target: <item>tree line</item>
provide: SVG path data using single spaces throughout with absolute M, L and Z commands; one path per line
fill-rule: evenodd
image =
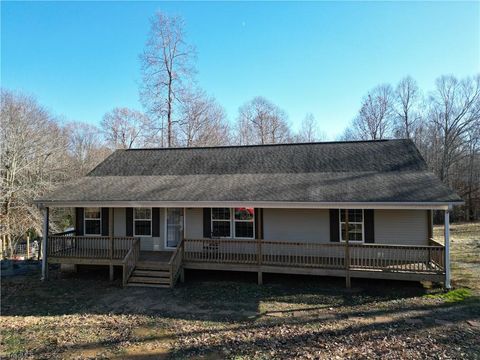
M 55 117 L 31 96 L 5 89 L 1 90 L 0 145 L 0 186 L 1 190 L 0 235 L 7 235 L 11 247 L 29 231 L 41 233 L 41 216 L 31 201 L 63 182 L 86 174 L 114 150 L 145 147 L 180 147 L 265 144 L 320 141 L 326 138 L 312 114 L 306 114 L 297 132 L 292 131 L 287 114 L 281 107 L 262 96 L 257 96 L 241 105 L 234 123 L 228 121 L 224 108 L 197 84 L 195 64 L 197 55 L 194 47 L 187 42 L 183 19 L 158 13 L 151 19 L 151 26 L 143 52 L 139 55 L 142 82 L 138 90 L 143 110 L 119 106 L 106 113 L 98 126 L 81 122 L 65 122 Z M 437 79 L 434 91 L 427 93 L 422 92 L 415 80 L 410 77 L 403 78 L 396 86 L 382 84 L 369 91 L 363 99 L 357 115 L 337 140 L 372 140 L 392 138 L 408 138 L 414 141 L 431 170 L 465 199 L 466 205 L 456 210 L 456 219 L 472 220 L 480 218 L 480 75 L 459 80 L 452 76 L 443 76 Z M 68 217 L 60 209 L 52 212 L 52 226 L 63 229 L 68 222 Z
M 480 75 L 459 79 L 449 74 L 436 79 L 434 90 L 427 93 L 423 92 L 413 78 L 405 77 L 394 87 L 389 84 L 382 84 L 369 91 L 363 99 L 358 114 L 340 137 L 343 140 L 373 140 L 395 138 L 407 138 L 414 142 L 431 170 L 446 184 L 456 191 L 465 201 L 465 206 L 457 207 L 454 214 L 455 218 L 468 221 L 480 218 Z

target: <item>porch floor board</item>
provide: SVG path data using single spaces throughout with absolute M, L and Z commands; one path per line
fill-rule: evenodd
M 174 252 L 170 251 L 141 251 L 140 254 L 139 261 L 151 261 L 168 263 Z

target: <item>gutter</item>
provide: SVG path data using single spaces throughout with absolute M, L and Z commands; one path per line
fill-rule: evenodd
M 121 208 L 126 207 L 153 207 L 192 208 L 225 207 L 247 207 L 270 208 L 313 209 L 343 209 L 341 208 L 358 209 L 425 209 L 446 210 L 456 205 L 463 205 L 465 201 L 441 202 L 296 202 L 274 201 L 113 201 L 109 200 L 89 201 L 65 201 L 37 200 L 33 202 L 41 208 L 48 207 L 117 207 Z

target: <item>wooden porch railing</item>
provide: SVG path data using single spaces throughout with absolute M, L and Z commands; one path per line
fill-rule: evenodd
M 182 239 L 180 243 L 178 245 L 169 261 L 168 266 L 169 264 L 170 270 L 170 287 L 173 287 L 178 279 L 179 276 L 183 277 L 182 273 L 183 271 L 182 267 L 184 256 L 184 239 Z
M 48 237 L 48 256 L 51 257 L 88 258 L 95 259 L 123 259 L 134 242 L 135 238 L 131 237 L 113 237 L 113 242 L 111 237 L 95 236 L 73 236 L 56 235 Z
M 443 261 L 437 260 L 444 257 L 444 251 L 443 246 L 420 246 L 398 245 L 354 244 L 350 244 L 350 255 L 351 259 L 350 266 L 351 269 L 379 270 L 390 271 L 397 271 L 417 273 L 443 273 Z
M 436 242 L 427 246 L 372 244 L 349 244 L 349 256 L 345 256 L 347 247 L 345 243 L 312 243 L 257 240 L 222 239 L 185 239 L 183 244 L 184 252 L 183 261 L 188 262 L 196 262 L 226 264 L 239 264 L 337 269 L 368 270 L 397 271 L 416 273 L 431 273 L 440 274 L 444 272 L 444 247 Z M 349 263 L 345 262 L 346 257 L 350 259 Z
M 140 255 L 140 243 L 139 239 L 134 239 L 132 246 L 127 253 L 122 263 L 123 269 L 123 274 L 122 283 L 124 287 L 126 286 L 129 278 L 134 270 Z
M 122 283 L 125 286 L 136 265 L 140 255 L 140 239 L 132 237 L 128 237 L 88 236 L 72 236 L 69 232 L 60 234 L 54 235 L 48 237 L 48 246 L 47 250 L 49 258 L 59 258 L 63 261 L 71 262 L 88 260 L 93 262 L 95 260 L 102 260 L 102 263 L 111 265 L 121 265 L 123 268 L 123 274 Z

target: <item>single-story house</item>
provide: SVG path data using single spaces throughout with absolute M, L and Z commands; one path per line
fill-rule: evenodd
M 201 269 L 257 272 L 259 284 L 263 273 L 307 274 L 346 277 L 348 286 L 352 277 L 442 282 L 450 288 L 449 251 L 449 211 L 454 205 L 463 203 L 461 198 L 446 186 L 430 170 L 411 140 L 381 140 L 375 141 L 334 142 L 190 148 L 135 149 L 117 150 L 87 175 L 64 185 L 36 201 L 45 213 L 43 248 L 43 277 L 48 278 L 48 263 L 109 265 L 112 278 L 114 265 L 123 267 L 123 285 L 173 287 L 178 278 L 183 279 L 184 269 Z M 48 214 L 51 207 L 75 207 L 75 230 L 69 233 L 48 235 Z M 445 245 L 434 240 L 432 233 L 432 210 L 443 210 L 445 214 Z

